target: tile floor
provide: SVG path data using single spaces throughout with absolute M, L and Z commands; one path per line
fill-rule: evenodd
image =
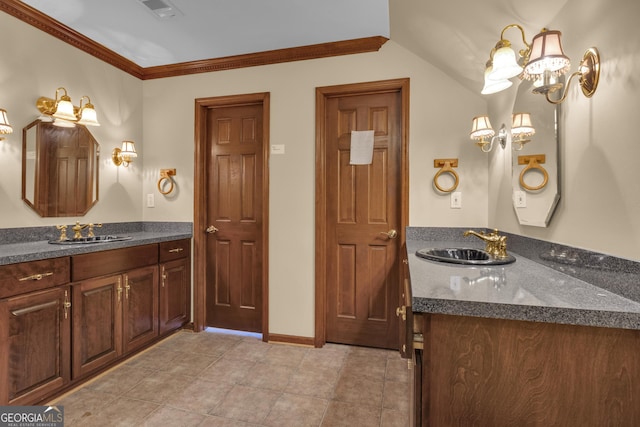
M 312 426 L 387 427 L 408 425 L 410 372 L 405 361 L 394 351 L 329 344 L 320 349 L 262 342 L 259 338 L 215 332 L 192 333 L 184 331 L 176 334 L 54 402 L 65 407 L 65 426 L 140 426 L 293 427 Z

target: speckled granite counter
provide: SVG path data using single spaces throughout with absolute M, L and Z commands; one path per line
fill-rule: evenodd
M 47 241 L 57 239 L 57 230 L 53 227 L 42 227 L 7 229 L 0 229 L 0 265 L 60 257 L 120 248 L 181 239 L 192 237 L 192 224 L 181 222 L 137 222 L 133 223 L 124 223 L 104 224 L 102 228 L 95 228 L 95 234 L 110 234 L 132 236 L 131 240 L 102 243 L 63 245 L 51 244 Z
M 520 320 L 631 329 L 640 329 L 640 303 L 636 301 L 532 260 L 508 249 L 509 253 L 517 258 L 515 263 L 501 266 L 465 266 L 429 261 L 415 256 L 416 250 L 428 247 L 442 248 L 447 247 L 484 248 L 483 242 L 476 238 L 462 238 L 462 229 L 441 229 L 408 227 L 406 240 L 411 279 L 413 312 L 434 313 Z M 530 242 L 528 251 L 534 251 L 531 247 L 536 242 Z

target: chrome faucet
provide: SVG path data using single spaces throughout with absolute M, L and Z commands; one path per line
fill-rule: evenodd
M 506 236 L 500 236 L 497 229 L 495 229 L 490 233 L 478 232 L 471 230 L 465 231 L 464 234 L 465 237 L 472 235 L 477 237 L 486 242 L 485 250 L 492 256 L 500 259 L 509 257 L 506 251 Z

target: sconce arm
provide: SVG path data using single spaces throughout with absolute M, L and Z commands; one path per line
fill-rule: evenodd
M 505 26 L 501 32 L 500 37 L 501 41 L 505 40 L 504 35 L 507 30 L 512 28 L 516 28 L 520 31 L 523 44 L 527 47 L 519 51 L 520 56 L 524 58 L 525 64 L 528 60 L 531 49 L 531 45 L 526 41 L 524 28 L 517 24 L 510 24 Z
M 549 97 L 549 94 L 553 92 L 547 91 L 545 94 L 546 99 L 549 103 L 556 104 L 556 105 L 562 103 L 566 98 L 570 85 L 571 81 L 577 76 L 581 76 L 583 72 L 577 71 L 573 73 L 572 73 L 565 85 L 563 93 L 560 99 L 554 100 Z

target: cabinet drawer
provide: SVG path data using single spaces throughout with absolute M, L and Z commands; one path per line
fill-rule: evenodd
M 50 259 L 20 263 L 0 266 L 0 298 L 4 298 L 29 292 L 53 287 L 70 282 L 70 263 L 68 257 Z
M 159 248 L 160 254 L 159 253 L 160 263 L 164 262 L 182 258 L 189 257 L 191 244 L 190 239 L 162 242 L 159 244 Z
M 149 245 L 137 246 L 77 255 L 71 257 L 71 276 L 73 282 L 77 281 L 100 276 L 118 273 L 158 263 L 158 244 L 151 244 Z

